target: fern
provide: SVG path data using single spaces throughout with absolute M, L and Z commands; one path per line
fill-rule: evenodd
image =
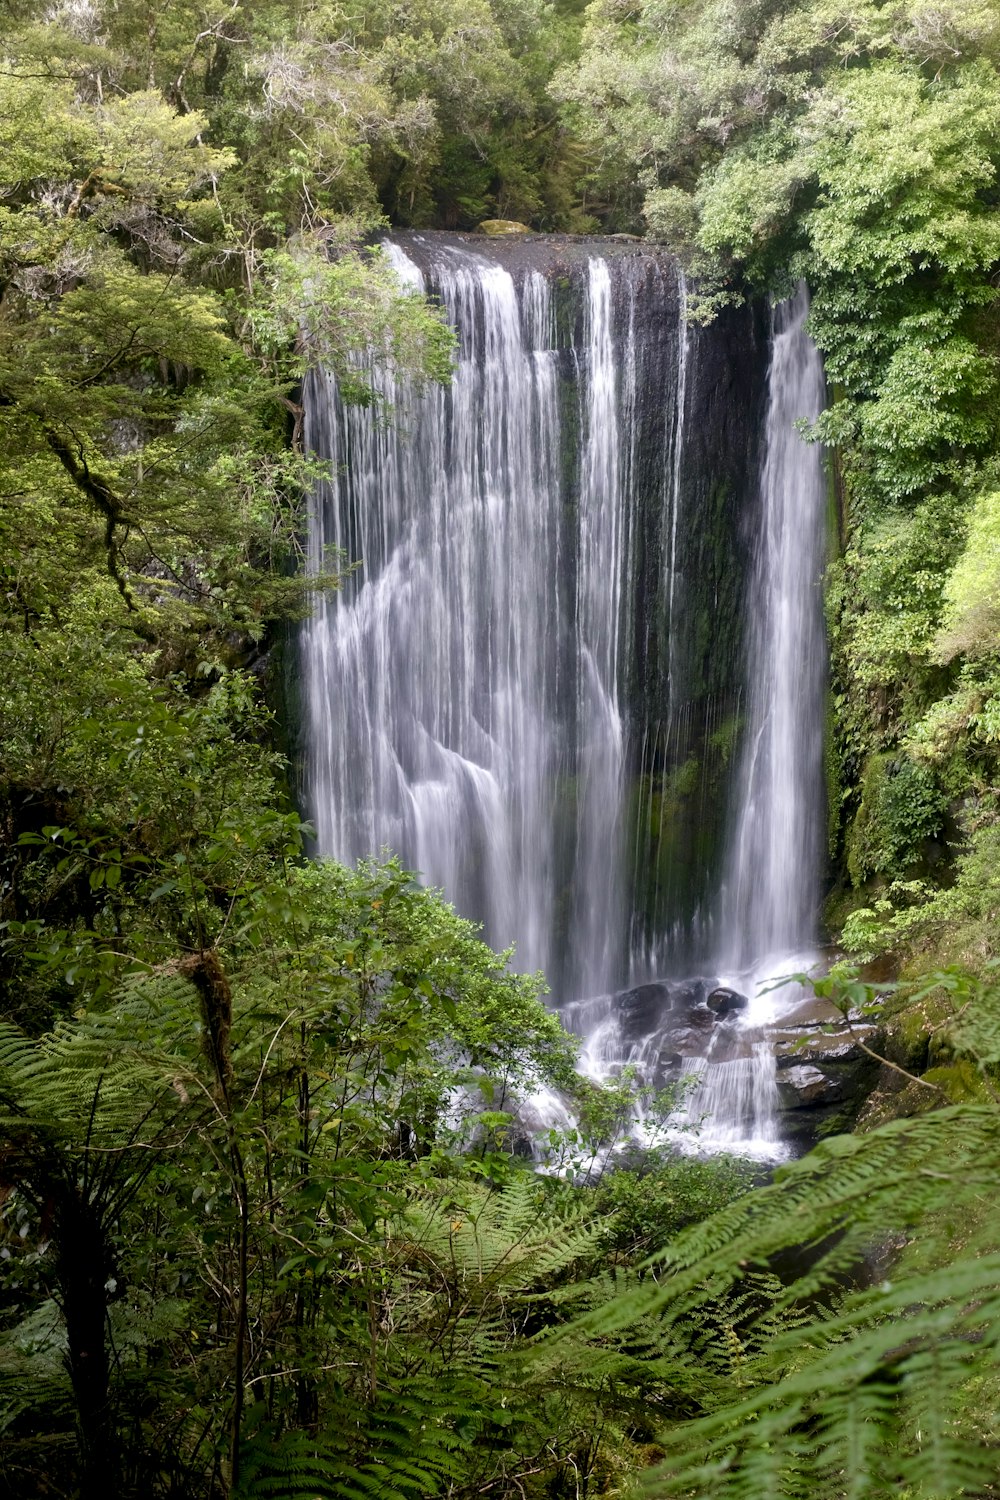
M 71 1425 L 72 1394 L 65 1366 L 65 1333 L 59 1311 L 53 1302 L 47 1301 L 38 1306 L 32 1314 L 0 1337 L 0 1433 L 8 1430 L 24 1413 L 44 1408 L 63 1419 L 67 1428 Z
M 389 1385 L 370 1409 L 346 1404 L 339 1421 L 327 1422 L 320 1437 L 264 1425 L 244 1443 L 239 1500 L 370 1500 L 418 1500 L 443 1492 L 461 1478 L 464 1467 L 461 1455 L 463 1443 L 454 1436 L 451 1423 L 466 1403 L 455 1404 L 436 1383 L 410 1380 Z
M 468 1185 L 436 1197 L 426 1191 L 411 1195 L 406 1212 L 395 1224 L 402 1254 L 408 1242 L 467 1284 L 477 1280 L 486 1288 L 523 1291 L 558 1277 L 577 1262 L 594 1259 L 603 1223 L 589 1215 L 587 1201 L 552 1192 L 540 1180 L 526 1176 L 515 1179 L 502 1191 Z
M 38 1040 L 29 1039 L 9 1023 L 0 1022 L 0 1130 L 23 1139 L 26 1133 L 94 1153 L 135 1143 L 144 1118 L 149 1118 L 158 1103 L 168 1103 L 171 1098 L 163 1064 L 122 1043 L 119 1020 L 97 1015 L 84 1023 L 61 1021 L 50 1034 Z
M 640 1351 L 678 1395 L 697 1395 L 699 1409 L 660 1436 L 666 1457 L 649 1482 L 654 1494 L 710 1497 L 714 1500 L 757 1500 L 763 1495 L 870 1499 L 900 1492 L 939 1497 L 982 1492 L 997 1475 L 996 1451 L 963 1417 L 969 1382 L 993 1380 L 1000 1337 L 1000 1252 L 989 1206 L 1000 1156 L 1000 1114 L 990 1106 L 961 1106 L 889 1125 L 869 1136 L 828 1140 L 804 1160 L 784 1169 L 772 1186 L 750 1195 L 683 1235 L 651 1263 L 652 1274 L 594 1304 L 555 1340 L 579 1361 L 593 1345 Z M 864 1286 L 866 1256 L 903 1245 L 890 1276 Z M 767 1267 L 791 1245 L 797 1245 L 798 1269 L 779 1283 Z M 961 1224 L 962 1250 L 956 1258 L 954 1242 Z

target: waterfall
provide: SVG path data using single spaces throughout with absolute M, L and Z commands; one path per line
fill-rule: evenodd
M 672 260 L 645 247 L 544 237 L 513 243 L 415 232 L 391 236 L 385 250 L 403 281 L 439 300 L 458 337 L 452 386 L 417 389 L 403 374 L 373 366 L 374 407 L 345 407 L 330 375 L 314 370 L 305 387 L 307 444 L 332 467 L 310 510 L 310 566 L 337 552 L 354 566 L 302 630 L 307 792 L 319 852 L 350 862 L 390 850 L 483 926 L 494 947 L 516 946 L 515 967 L 544 970 L 567 1022 L 584 1037 L 583 1066 L 602 1075 L 632 1060 L 652 1082 L 697 1072 L 689 1119 L 708 1114 L 702 1141 L 770 1147 L 774 1140 L 774 1060 L 759 1031 L 760 1007 L 719 1023 L 705 1001 L 719 981 L 748 984 L 810 943 L 818 894 L 822 637 L 818 590 L 824 491 L 820 453 L 797 434 L 796 420 L 814 418 L 824 398 L 820 360 L 804 331 L 805 293 L 773 310 L 732 309 L 704 330 L 686 323 L 687 285 Z
M 602 989 L 620 973 L 624 876 L 621 866 L 622 825 L 623 727 L 618 698 L 624 536 L 630 520 L 630 495 L 623 475 L 619 404 L 619 359 L 626 382 L 634 373 L 634 319 L 631 323 L 622 358 L 613 335 L 611 274 L 605 259 L 593 258 L 589 265 L 586 306 L 585 438 L 581 457 L 578 513 L 576 711 L 578 743 L 577 890 L 573 924 L 577 956 L 569 971 L 571 989 L 584 994 Z
M 746 602 L 745 680 L 742 745 L 733 782 L 731 834 L 721 873 L 719 899 L 696 966 L 701 976 L 637 984 L 623 994 L 580 1001 L 568 1009 L 572 1025 L 585 1039 L 581 1065 L 597 1079 L 630 1064 L 648 1081 L 683 1075 L 694 1082 L 676 1125 L 678 1144 L 774 1159 L 783 1154 L 775 1057 L 765 1024 L 793 1012 L 803 997 L 798 985 L 772 987 L 774 979 L 811 964 L 816 933 L 822 837 L 822 697 L 825 654 L 820 591 L 826 489 L 821 450 L 801 437 L 797 424 L 815 420 L 823 405 L 825 390 L 820 355 L 804 330 L 809 301 L 802 287 L 794 297 L 772 309 L 763 459 L 758 494 L 748 511 L 751 564 Z M 707 1003 L 721 982 L 750 999 L 746 1010 L 715 1018 Z M 671 482 L 669 592 L 674 595 L 673 541 L 680 505 L 675 476 Z M 682 430 L 684 378 L 681 374 L 675 427 Z
M 556 537 L 550 498 L 557 488 L 555 374 L 547 337 L 551 318 L 547 282 L 531 277 L 523 308 L 509 273 L 474 256 L 452 255 L 440 268 L 437 288 L 462 339 L 453 387 L 418 393 L 391 372 L 373 373 L 389 414 L 342 406 L 328 376 L 315 372 L 306 395 L 308 445 L 331 459 L 339 471 L 313 507 L 311 553 L 331 544 L 360 565 L 339 594 L 323 600 L 307 631 L 305 647 L 310 799 L 320 852 L 351 862 L 389 849 L 484 922 L 497 947 L 516 941 L 525 968 L 548 967 L 556 880 L 554 838 L 548 803 L 561 752 L 552 625 L 558 613 Z M 394 245 L 392 261 L 410 283 L 424 289 L 421 271 Z
M 684 451 L 684 435 L 686 415 L 687 377 L 693 331 L 687 318 L 688 302 L 686 279 L 681 271 L 679 275 L 680 312 L 677 337 L 678 343 L 677 362 L 678 372 L 674 427 L 673 455 L 669 502 L 669 555 L 667 564 L 668 588 L 667 611 L 668 651 L 668 704 L 673 705 L 678 633 L 675 629 L 675 608 L 679 608 L 681 600 L 680 580 L 678 576 L 678 535 L 682 498 L 681 476 Z
M 761 501 L 754 542 L 749 611 L 746 713 L 741 761 L 735 784 L 733 834 L 721 894 L 716 965 L 750 1000 L 739 1026 L 718 1028 L 707 1047 L 707 1059 L 687 1107 L 690 1122 L 704 1116 L 703 1141 L 772 1154 L 780 1136 L 775 1058 L 761 1027 L 793 1010 L 804 994 L 798 985 L 775 982 L 814 963 L 823 834 L 823 698 L 825 651 L 820 586 L 823 556 L 826 485 L 820 446 L 803 440 L 797 425 L 814 421 L 824 406 L 825 386 L 821 357 L 805 330 L 809 296 L 802 285 L 793 298 L 774 306 Z
M 807 949 L 815 941 L 821 861 L 823 789 L 822 756 L 824 636 L 819 585 L 823 561 L 825 484 L 821 447 L 803 441 L 796 424 L 815 421 L 824 405 L 825 385 L 821 359 L 804 326 L 808 310 L 807 290 L 801 286 L 794 298 L 775 306 L 760 520 L 755 541 L 749 636 L 747 712 L 742 763 L 736 783 L 735 829 L 722 903 L 723 953 L 726 966 L 739 971 L 767 968 Z
M 333 548 L 357 565 L 338 593 L 321 600 L 303 635 L 308 796 L 319 852 L 350 862 L 389 849 L 483 925 L 495 947 L 516 943 L 518 968 L 544 970 L 561 997 L 607 992 L 627 981 L 633 899 L 634 745 L 643 728 L 629 695 L 637 676 L 658 671 L 656 639 L 667 580 L 645 531 L 662 525 L 664 485 L 680 486 L 681 418 L 665 430 L 657 402 L 676 408 L 677 364 L 659 326 L 679 327 L 679 276 L 667 259 L 624 247 L 549 246 L 550 263 L 532 264 L 503 248 L 446 236 L 400 235 L 386 245 L 400 279 L 438 298 L 459 337 L 456 372 L 450 389 L 417 390 L 393 371 L 371 370 L 382 410 L 344 407 L 331 376 L 315 370 L 305 390 L 306 441 L 335 471 L 313 500 L 309 546 L 314 569 Z

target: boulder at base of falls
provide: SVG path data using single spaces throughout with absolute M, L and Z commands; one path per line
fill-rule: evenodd
M 477 227 L 477 232 L 492 237 L 532 233 L 531 228 L 522 222 L 506 219 L 488 219 L 480 223 Z
M 748 1004 L 748 998 L 737 991 L 721 986 L 711 991 L 706 1000 L 707 1007 L 718 1015 L 725 1015 L 746 1009 Z
M 784 1109 L 818 1108 L 838 1102 L 843 1096 L 842 1085 L 815 1067 L 807 1065 L 798 1065 L 781 1069 L 778 1073 L 777 1082 L 779 1096 Z

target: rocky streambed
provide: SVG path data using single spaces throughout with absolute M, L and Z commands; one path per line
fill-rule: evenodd
M 770 1018 L 760 1018 L 761 1004 L 711 978 L 650 982 L 613 995 L 576 1002 L 564 1007 L 564 1021 L 582 1037 L 581 1065 L 592 1077 L 608 1077 L 629 1064 L 642 1082 L 656 1088 L 693 1076 L 697 1079 L 687 1103 L 686 1123 L 707 1150 L 745 1150 L 765 1158 L 773 1145 L 775 1157 L 802 1152 L 831 1130 L 849 1129 L 874 1083 L 878 1065 L 862 1047 L 875 1028 L 860 1017 L 845 1018 L 834 1006 L 795 985 L 779 991 Z

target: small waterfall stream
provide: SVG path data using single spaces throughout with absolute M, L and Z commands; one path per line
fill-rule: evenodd
M 576 894 L 572 926 L 578 956 L 568 971 L 570 992 L 589 993 L 605 988 L 620 970 L 624 884 L 622 864 L 623 725 L 619 704 L 618 673 L 622 611 L 624 541 L 631 518 L 630 493 L 623 462 L 619 405 L 619 366 L 626 385 L 634 382 L 634 307 L 630 311 L 622 360 L 613 333 L 611 272 L 605 259 L 593 258 L 588 266 L 586 316 L 584 441 L 581 455 L 578 512 L 576 701 L 578 756 Z
M 776 1069 L 772 1050 L 760 1028 L 792 1010 L 803 994 L 797 984 L 774 986 L 783 976 L 815 966 L 823 828 L 823 703 L 825 647 L 819 583 L 823 566 L 826 483 L 820 446 L 803 441 L 797 423 L 815 421 L 826 400 L 821 356 L 805 331 L 809 297 L 802 286 L 793 298 L 774 307 L 760 520 L 754 548 L 748 650 L 747 717 L 733 813 L 734 829 L 721 893 L 717 958 L 726 984 L 746 993 L 750 1006 L 739 1017 L 739 1038 L 717 1034 L 688 1106 L 691 1119 L 705 1117 L 704 1139 L 726 1145 L 745 1135 L 764 1150 L 780 1139 Z M 720 1042 L 724 1061 L 714 1061 Z
M 821 358 L 805 330 L 809 298 L 802 287 L 794 297 L 773 307 L 764 456 L 751 542 L 752 558 L 747 614 L 745 722 L 732 799 L 731 830 L 715 918 L 701 971 L 714 979 L 640 985 L 625 994 L 586 1002 L 576 1025 L 587 1039 L 583 1065 L 597 1078 L 630 1062 L 642 1077 L 656 1080 L 680 1072 L 695 1080 L 679 1122 L 701 1149 L 729 1149 L 768 1159 L 782 1154 L 776 1058 L 765 1028 L 802 1005 L 802 987 L 775 982 L 815 964 L 823 818 L 822 729 L 825 648 L 819 584 L 823 565 L 826 486 L 821 448 L 802 439 L 797 424 L 814 421 L 824 405 L 825 387 Z M 713 993 L 728 993 L 748 1003 L 713 1021 L 710 1009 Z
M 440 300 L 459 337 L 456 374 L 450 389 L 418 390 L 386 369 L 373 375 L 387 411 L 343 407 L 331 377 L 315 370 L 305 388 L 308 445 L 335 466 L 312 506 L 309 546 L 313 567 L 334 547 L 358 564 L 339 594 L 324 599 L 303 633 L 308 795 L 319 851 L 350 862 L 389 849 L 483 925 L 495 947 L 516 943 L 518 968 L 544 970 L 567 1022 L 584 1037 L 582 1067 L 599 1076 L 631 1060 L 652 1083 L 697 1073 L 687 1115 L 701 1119 L 701 1144 L 775 1153 L 774 1058 L 759 1032 L 762 1002 L 719 1020 L 705 1002 L 720 980 L 748 992 L 812 942 L 818 887 L 823 639 L 819 603 L 824 487 L 820 455 L 794 429 L 822 407 L 821 362 L 804 331 L 805 295 L 774 310 L 770 329 L 755 310 L 734 311 L 705 330 L 685 322 L 686 283 L 670 259 L 642 247 L 541 237 L 512 246 L 461 236 L 408 234 L 392 236 L 385 249 L 402 280 Z
M 821 864 L 824 641 L 819 582 L 823 565 L 826 484 L 820 446 L 803 442 L 796 423 L 815 421 L 825 402 L 825 385 L 820 355 L 804 330 L 809 301 L 803 287 L 794 298 L 774 308 L 761 517 L 755 547 L 750 615 L 747 720 L 740 771 L 736 781 L 735 828 L 723 891 L 721 926 L 726 967 L 740 972 L 782 963 L 814 942 Z

